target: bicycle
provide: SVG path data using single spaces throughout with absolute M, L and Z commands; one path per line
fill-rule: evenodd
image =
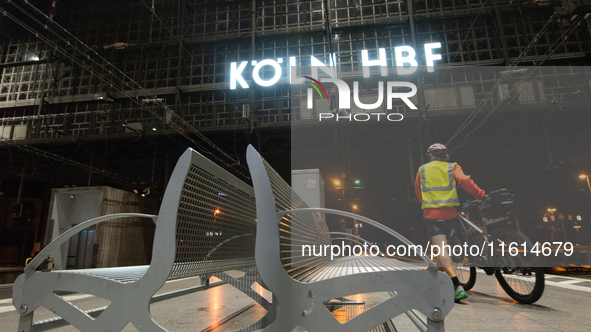
M 494 274 L 503 290 L 512 298 L 521 303 L 530 304 L 539 300 L 543 293 L 545 284 L 544 271 L 539 257 L 528 252 L 529 248 L 533 247 L 531 242 L 527 236 L 513 226 L 508 214 L 492 219 L 483 218 L 483 229 L 477 226 L 465 216 L 458 214 L 460 227 L 453 227 L 448 243 L 452 248 L 456 245 L 471 247 L 475 245 L 483 249 L 480 255 L 474 256 L 463 251 L 460 256 L 451 255 L 454 269 L 460 282 L 466 291 L 473 288 L 476 281 L 476 268 L 483 269 L 488 276 Z M 477 205 L 481 201 L 475 200 L 462 204 L 462 209 L 468 209 Z

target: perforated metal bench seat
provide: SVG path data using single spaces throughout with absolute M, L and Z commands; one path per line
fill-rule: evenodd
M 418 270 L 425 270 L 427 266 L 419 266 L 416 264 L 410 263 L 395 259 L 381 257 L 363 256 L 348 256 L 346 257 L 340 257 L 333 260 L 324 262 L 318 266 L 311 268 L 301 268 L 303 271 L 293 271 L 290 275 L 295 279 L 302 282 L 314 282 L 349 275 L 364 273 L 387 271 Z
M 318 256 L 303 256 L 305 246 L 330 247 L 333 240 L 341 239 L 354 242 L 365 241 L 355 234 L 339 233 L 340 238 L 332 238 L 329 230 L 324 219 L 325 213 L 356 219 L 366 225 L 370 225 L 392 236 L 409 247 L 414 244 L 391 229 L 373 220 L 347 212 L 320 208 L 310 208 L 253 148 L 249 145 L 247 157 L 256 197 L 257 221 L 256 261 L 258 270 L 265 287 L 273 293 L 273 306 L 274 320 L 262 331 L 366 331 L 414 308 L 428 317 L 427 331 L 444 331 L 443 319 L 453 307 L 453 289 L 451 279 L 442 272 L 438 272 L 434 263 L 425 256 L 420 256 L 424 262 L 423 266 L 385 257 L 355 256 L 340 257 L 331 260 L 330 253 Z M 345 323 L 340 323 L 324 305 L 326 301 L 352 295 L 373 292 L 393 292 L 395 296 L 350 319 Z
M 209 275 L 231 270 L 238 270 L 253 267 L 256 265 L 254 256 L 249 258 L 216 260 L 201 261 L 181 263 L 175 263 L 173 273 L 169 276 L 168 280 L 171 280 L 189 277 L 196 275 Z M 200 269 L 203 273 L 194 273 Z
M 118 267 L 110 268 L 81 269 L 75 270 L 55 270 L 48 273 L 76 274 L 91 276 L 115 281 L 125 283 L 133 282 L 138 280 L 145 274 L 149 267 L 149 265 L 145 265 L 141 266 Z
M 233 259 L 214 261 L 216 260 L 200 261 L 174 264 L 174 273 L 169 276 L 168 280 L 171 280 L 195 276 L 195 270 L 203 270 L 203 274 L 212 274 L 232 270 L 238 270 L 255 266 L 255 257 L 245 259 Z M 150 265 L 143 265 L 141 266 L 118 267 L 108 268 L 82 269 L 72 270 L 54 270 L 49 273 L 58 273 L 77 274 L 91 276 L 115 281 L 123 283 L 130 283 L 138 280 L 145 274 Z
M 13 287 L 13 303 L 21 315 L 18 331 L 31 331 L 34 310 L 41 306 L 51 310 L 78 329 L 84 331 L 120 331 L 130 322 L 141 331 L 166 331 L 152 319 L 149 310 L 151 299 L 167 280 L 198 276 L 206 280 L 213 274 L 257 300 L 261 297 L 246 284 L 257 277 L 255 255 L 256 213 L 253 188 L 191 149 L 187 149 L 176 164 L 163 197 L 158 216 L 127 213 L 103 216 L 86 221 L 68 230 L 52 241 L 25 267 L 25 273 L 18 278 Z M 35 270 L 47 256 L 52 256 L 75 234 L 81 230 L 108 220 L 118 219 L 126 221 L 130 218 L 151 218 L 156 225 L 150 265 L 44 272 Z M 110 305 L 95 319 L 57 295 L 60 291 L 91 294 L 111 301 Z M 239 270 L 245 273 L 243 277 L 234 278 L 224 271 Z

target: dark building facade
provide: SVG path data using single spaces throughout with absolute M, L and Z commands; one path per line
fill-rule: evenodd
M 329 67 L 332 61 L 341 79 L 363 80 L 363 49 L 371 61 L 379 58 L 383 48 L 389 74 L 396 74 L 396 47 L 411 46 L 420 69 L 408 78 L 420 88 L 415 100 L 419 111 L 408 110 L 401 102 L 392 110 L 406 115 L 411 124 L 388 139 L 405 149 L 410 141 L 415 151 L 422 140 L 429 142 L 428 126 L 421 135 L 414 129 L 426 127 L 427 110 L 441 118 L 441 132 L 450 136 L 461 121 L 478 107 L 494 107 L 508 97 L 510 87 L 495 86 L 501 74 L 473 76 L 465 73 L 448 74 L 461 67 L 486 66 L 584 66 L 589 64 L 591 23 L 586 2 L 446 0 L 268 0 L 60 1 L 53 7 L 50 1 L 13 1 L 0 6 L 0 112 L 2 131 L 0 170 L 9 194 L 16 196 L 19 176 L 36 189 L 24 189 L 45 202 L 42 209 L 47 209 L 50 189 L 67 185 L 110 185 L 129 190 L 149 188 L 154 196 L 161 193 L 176 158 L 187 145 L 211 156 L 237 174 L 248 174 L 240 161 L 249 142 L 284 166 L 289 163 L 291 125 L 310 122 L 317 115 L 301 110 L 300 103 L 306 97 L 293 95 L 289 79 L 290 65 L 314 66 L 312 57 Z M 507 110 L 521 111 L 552 100 L 551 95 L 570 96 L 557 78 L 553 86 L 540 79 L 523 88 L 532 93 L 515 99 Z M 281 75 L 270 88 L 254 83 L 255 61 L 272 60 L 281 68 Z M 308 140 L 318 142 L 327 134 L 336 146 L 342 143 L 331 130 L 310 130 Z M 435 73 L 429 73 L 425 45 L 439 44 L 432 52 L 441 56 L 434 61 Z M 257 71 L 262 81 L 272 81 L 278 70 L 269 64 Z M 232 62 L 249 87 L 233 86 Z M 589 86 L 571 100 L 584 105 L 590 93 Z M 376 88 L 369 84 L 362 86 L 363 95 L 373 96 Z M 560 129 L 576 133 L 589 128 L 584 127 Z M 336 104 L 330 104 L 327 109 L 335 111 Z M 36 242 L 43 237 L 37 231 Z M 244 70 L 237 69 L 245 61 Z

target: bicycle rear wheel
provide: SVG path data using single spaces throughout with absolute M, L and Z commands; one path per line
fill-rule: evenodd
M 521 303 L 530 304 L 539 300 L 543 293 L 545 285 L 544 270 L 541 266 L 541 260 L 535 255 L 523 250 L 523 246 L 524 242 L 528 251 L 532 246 L 531 242 L 524 233 L 515 229 L 504 227 L 499 227 L 490 235 L 493 243 L 493 261 L 495 264 L 495 275 L 500 285 L 511 298 Z M 517 243 L 512 247 L 518 249 L 512 251 L 508 248 L 510 243 Z M 500 243 L 505 243 L 504 247 Z
M 472 267 L 467 256 L 463 254 L 459 256 L 452 255 L 452 259 L 453 267 L 456 273 L 458 279 L 464 288 L 464 290 L 469 290 L 473 288 L 475 284 L 477 275 L 475 267 Z M 462 235 L 459 233 L 454 233 L 456 234 L 449 236 L 448 243 L 452 248 L 456 245 L 462 246 L 465 242 Z

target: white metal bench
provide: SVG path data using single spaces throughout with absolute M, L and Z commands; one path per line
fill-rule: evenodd
M 249 287 L 257 280 L 254 255 L 256 223 L 254 195 L 253 189 L 193 150 L 187 149 L 177 163 L 163 197 L 158 216 L 138 214 L 118 214 L 103 216 L 84 222 L 63 233 L 36 256 L 25 269 L 25 273 L 18 278 L 13 287 L 13 303 L 20 313 L 19 331 L 30 331 L 33 327 L 33 313 L 38 307 L 42 306 L 54 312 L 66 321 L 82 331 L 119 331 L 131 322 L 140 331 L 161 331 L 165 330 L 152 319 L 149 308 L 153 296 L 167 280 L 196 276 L 216 276 L 236 287 L 259 302 L 261 297 Z M 108 220 L 131 217 L 152 218 L 156 225 L 151 265 L 125 267 L 43 272 L 35 270 L 43 261 L 62 245 L 66 244 L 70 237 L 83 229 Z M 112 301 L 110 305 L 102 309 L 97 318 L 97 312 L 83 312 L 59 296 L 63 291 L 90 294 Z M 240 270 L 248 272 L 244 278 L 233 278 L 223 271 Z
M 264 284 L 273 294 L 272 311 L 276 318 L 263 331 L 353 331 L 358 332 L 367 331 L 392 318 L 414 309 L 424 314 L 428 321 L 424 327 L 427 331 L 444 331 L 443 319 L 454 306 L 454 297 L 451 279 L 437 270 L 435 264 L 423 255 L 426 267 L 419 267 L 397 260 L 384 257 L 340 257 L 333 260 L 326 256 L 316 257 L 291 255 L 302 250 L 301 245 L 331 245 L 331 237 L 325 222 L 321 217 L 321 213 L 330 213 L 357 219 L 380 229 L 408 245 L 412 243 L 391 229 L 375 221 L 350 213 L 328 209 L 310 208 L 293 192 L 288 184 L 263 160 L 253 147 L 248 146 L 247 157 L 256 197 L 257 227 L 256 258 L 257 268 Z M 380 291 L 389 292 L 395 296 L 341 324 L 323 304 L 328 301 L 350 295 Z M 416 315 L 410 315 L 412 320 Z

